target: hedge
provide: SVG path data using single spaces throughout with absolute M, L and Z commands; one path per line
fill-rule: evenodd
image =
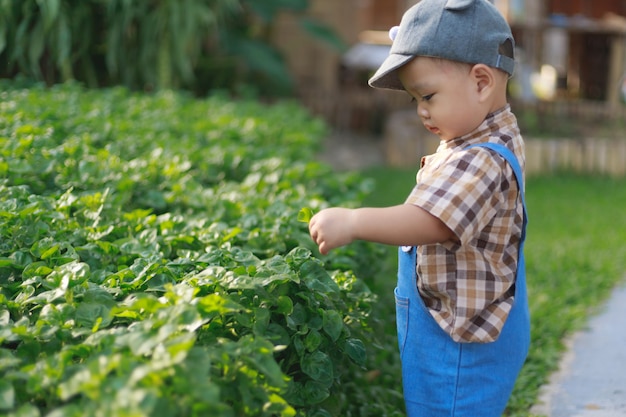
M 234 102 L 218 95 L 200 101 L 179 93 L 137 94 L 121 88 L 94 91 L 72 84 L 52 87 L 21 89 L 2 84 L 0 120 L 0 411 L 10 416 L 300 416 L 401 415 L 383 396 L 400 397 L 396 392 L 376 385 L 372 378 L 370 312 L 377 298 L 353 272 L 378 250 L 372 246 L 358 243 L 321 260 L 297 214 L 302 207 L 318 210 L 332 204 L 355 205 L 369 185 L 347 174 L 338 175 L 313 159 L 326 128 L 294 103 Z

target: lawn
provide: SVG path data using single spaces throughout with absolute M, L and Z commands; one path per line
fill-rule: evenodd
M 508 416 L 529 416 L 529 409 L 537 399 L 539 389 L 556 368 L 563 351 L 564 338 L 584 326 L 588 319 L 607 298 L 616 284 L 623 281 L 626 276 L 626 196 L 626 179 L 613 179 L 602 177 L 587 177 L 564 174 L 554 176 L 529 178 L 526 187 L 529 221 L 528 239 L 526 245 L 527 277 L 532 319 L 532 344 L 529 356 L 508 407 Z M 381 168 L 371 168 L 362 174 L 375 180 L 374 190 L 365 201 L 365 205 L 380 206 L 401 203 L 413 184 L 415 173 L 409 170 Z M 387 279 L 378 280 L 375 284 L 376 291 L 380 293 L 382 302 L 393 302 L 392 298 L 385 295 L 390 293 L 395 285 L 393 278 L 396 265 L 395 248 L 389 248 Z M 388 326 L 390 332 L 394 331 L 393 326 Z

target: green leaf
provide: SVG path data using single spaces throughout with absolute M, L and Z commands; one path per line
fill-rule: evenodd
M 43 24 L 41 21 L 37 21 L 33 28 L 31 29 L 28 48 L 28 56 L 30 63 L 31 67 L 36 74 L 35 74 L 39 79 L 41 76 L 41 70 L 37 66 L 38 63 L 44 51 L 46 35 L 44 31 Z
M 17 251 L 13 253 L 8 257 L 14 260 L 14 266 L 23 268 L 25 267 L 32 262 L 32 257 L 29 252 L 21 251 Z
M 307 287 L 313 291 L 318 291 L 324 293 L 335 293 L 339 292 L 339 286 L 334 282 L 329 274 L 319 262 L 312 260 L 307 260 L 301 266 L 299 272 Z
M 273 345 L 264 339 L 248 337 L 244 337 L 240 339 L 239 343 L 245 347 L 244 360 L 252 365 L 266 376 L 270 382 L 276 386 L 283 386 L 286 382 L 285 376 L 273 357 Z
M 362 341 L 358 339 L 352 338 L 351 339 L 347 339 L 344 345 L 344 350 L 351 359 L 357 364 L 364 367 L 366 360 L 366 350 L 364 345 Z
M 337 341 L 344 327 L 344 323 L 342 318 L 338 311 L 334 310 L 325 310 L 323 313 L 323 329 L 329 336 L 333 342 Z
M 307 208 L 306 207 L 299 210 L 297 217 L 297 221 L 300 222 L 305 223 L 309 223 L 314 214 L 315 213 L 311 210 L 313 209 Z
M 266 308 L 255 308 L 254 311 L 255 320 L 254 327 L 254 332 L 259 335 L 264 335 L 269 324 L 270 320 L 270 311 Z
M 13 259 L 6 257 L 0 257 L 0 268 L 4 268 L 14 266 L 14 262 Z
M 332 362 L 328 355 L 321 351 L 316 351 L 309 354 L 305 354 L 301 360 L 301 366 L 304 373 L 309 376 L 315 381 L 330 385 L 334 377 Z
M 310 352 L 312 352 L 318 349 L 322 341 L 322 337 L 320 333 L 316 330 L 310 330 L 306 337 L 304 341 L 306 349 Z
M 59 245 L 55 245 L 47 249 L 41 253 L 40 258 L 43 260 L 49 259 L 53 255 L 59 250 Z
M 54 239 L 50 237 L 46 237 L 46 238 L 39 240 L 32 245 L 31 250 L 32 255 L 39 258 L 43 258 L 44 254 L 48 254 L 57 250 L 59 246 L 54 240 Z
M 323 409 L 318 409 L 309 414 L 308 412 L 307 417 L 332 417 L 332 414 L 327 411 Z
M 2 24 L 0 24 L 0 53 L 4 52 L 7 42 L 6 43 L 7 37 L 7 30 L 5 25 L 4 23 L 6 22 L 2 22 Z
M 303 393 L 306 399 L 308 404 L 318 404 L 327 399 L 330 395 L 329 389 L 329 385 L 325 383 L 318 381 L 307 381 L 304 387 Z
M 9 326 L 10 320 L 10 312 L 6 309 L 3 308 L 0 312 L 0 326 L 5 327 L 5 328 Z M 2 297 L 0 297 L 0 301 L 2 301 Z M 0 352 L 2 352 L 2 350 L 0 347 Z
M 28 278 L 44 276 L 48 275 L 53 272 L 53 269 L 49 267 L 46 263 L 42 262 L 33 262 L 26 266 L 22 273 L 23 280 Z
M 278 297 L 277 302 L 277 307 L 276 312 L 280 314 L 290 315 L 293 312 L 294 306 L 292 299 L 288 296 L 287 296 L 282 295 Z
M 290 328 L 295 329 L 300 326 L 304 325 L 308 320 L 308 315 L 306 307 L 301 303 L 296 303 L 293 308 L 292 314 L 287 317 L 287 323 Z
M 13 408 L 15 403 L 15 391 L 13 386 L 10 381 L 4 380 L 0 380 L 0 410 L 9 410 Z
M 81 326 L 91 328 L 98 324 L 98 327 L 106 327 L 112 322 L 111 312 L 111 308 L 104 304 L 93 302 L 84 302 L 79 304 L 76 310 L 76 323 Z
M 263 406 L 263 411 L 272 415 L 283 417 L 294 417 L 297 415 L 295 409 L 288 404 L 285 399 L 274 393 L 269 395 L 269 401 Z
M 44 28 L 46 33 L 51 29 L 54 23 L 58 17 L 60 6 L 60 0 L 37 0 L 38 5 L 40 8 L 41 14 L 43 17 L 44 24 Z
M 269 340 L 277 347 L 285 347 L 289 345 L 291 340 L 290 335 L 286 328 L 276 323 L 270 323 L 264 336 Z
M 31 404 L 22 404 L 24 405 L 20 406 L 14 414 L 11 414 L 11 417 L 41 417 L 41 413 L 37 407 Z M 52 414 L 49 414 L 49 417 L 53 417 Z

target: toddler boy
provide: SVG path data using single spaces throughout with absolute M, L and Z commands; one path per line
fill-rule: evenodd
M 374 87 L 407 91 L 417 102 L 417 112 L 426 128 L 441 138 L 436 154 L 423 158 L 415 186 L 404 204 L 385 208 L 327 209 L 315 214 L 309 225 L 311 235 L 322 254 L 358 239 L 399 246 L 399 267 L 396 294 L 398 337 L 402 361 L 404 396 L 409 417 L 499 417 L 503 412 L 528 351 L 530 337 L 523 253 L 526 219 L 523 191 L 524 143 L 506 97 L 507 82 L 514 69 L 514 41 L 509 26 L 496 8 L 488 0 L 422 0 L 406 12 L 399 27 L 391 32 L 394 40 L 388 57 L 368 83 Z

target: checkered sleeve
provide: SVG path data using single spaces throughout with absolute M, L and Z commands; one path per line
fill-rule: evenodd
M 499 191 L 501 184 L 501 176 L 505 169 L 506 162 L 495 156 L 487 150 L 479 148 L 473 148 L 466 150 L 460 150 L 452 154 L 447 161 L 420 179 L 407 199 L 407 203 L 417 205 L 442 221 L 454 232 L 462 244 L 469 242 L 478 235 L 479 231 L 484 229 L 496 214 L 504 196 Z

